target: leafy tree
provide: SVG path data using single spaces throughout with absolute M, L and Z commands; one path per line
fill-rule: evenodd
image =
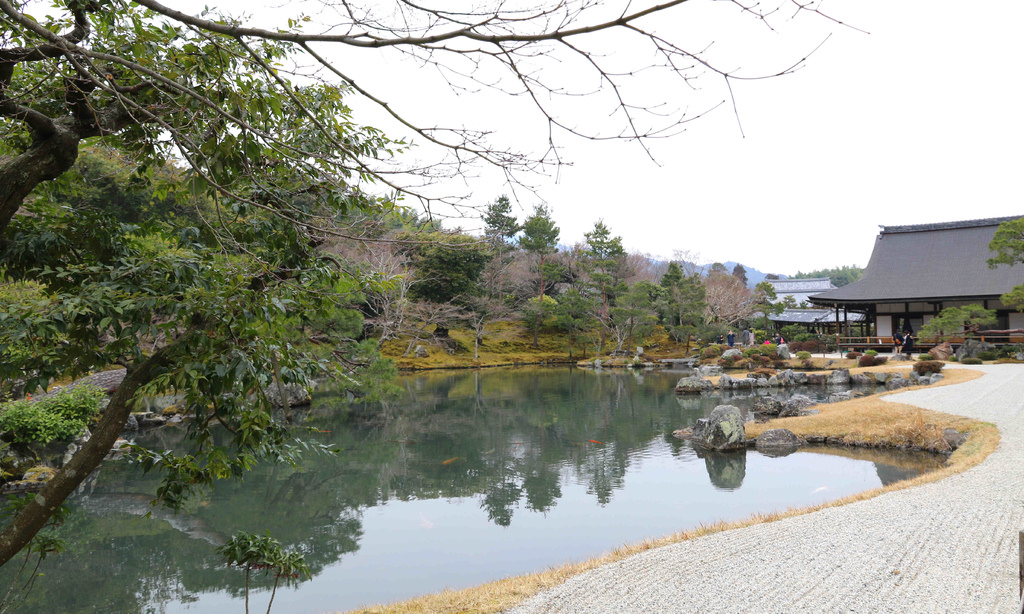
M 982 328 L 996 324 L 996 314 L 994 310 L 985 309 L 982 305 L 973 304 L 960 307 L 952 307 L 944 309 L 921 328 L 919 335 L 922 339 L 931 339 L 942 340 L 960 336 L 971 336 Z
M 990 250 L 996 252 L 996 255 L 987 261 L 989 267 L 994 268 L 1001 264 L 1013 265 L 1024 262 L 1024 217 L 1002 223 L 998 228 L 989 246 Z M 1019 311 L 1024 310 L 1024 284 L 1020 284 L 1001 296 L 1001 301 L 1008 306 Z
M 837 287 L 841 287 L 860 279 L 863 273 L 863 268 L 852 265 L 843 265 L 845 266 L 818 270 L 805 273 L 799 272 L 791 277 L 797 279 L 829 278 L 832 284 Z
M 728 274 L 729 272 L 727 268 L 724 264 L 719 262 L 714 262 L 710 267 L 708 271 L 708 276 L 711 276 L 713 274 Z
M 196 416 L 191 454 L 176 456 L 138 450 L 145 466 L 166 471 L 159 498 L 175 507 L 192 491 L 241 472 L 258 457 L 288 458 L 291 439 L 287 427 L 274 420 L 265 391 L 274 381 L 302 385 L 329 372 L 347 382 L 350 370 L 296 350 L 288 321 L 348 300 L 332 292 L 354 279 L 321 249 L 329 241 L 353 236 L 352 229 L 391 205 L 365 195 L 369 181 L 417 196 L 417 181 L 462 172 L 471 158 L 496 165 L 512 176 L 541 162 L 488 142 L 488 131 L 418 125 L 402 114 L 420 98 L 389 104 L 348 78 L 344 69 L 321 55 L 324 47 L 405 53 L 439 68 L 458 88 L 479 73 L 482 82 L 509 93 L 527 93 L 554 133 L 599 137 L 609 123 L 624 127 L 621 137 L 643 141 L 689 119 L 685 113 L 665 113 L 659 101 L 623 97 L 632 75 L 589 46 L 595 32 L 614 31 L 655 51 L 649 66 L 686 81 L 705 69 L 733 79 L 701 54 L 696 64 L 686 45 L 644 29 L 645 18 L 684 4 L 682 0 L 622 13 L 602 22 L 599 4 L 540 6 L 530 12 L 498 4 L 455 12 L 402 3 L 393 21 L 350 5 L 341 20 L 323 28 L 305 16 L 280 20 L 280 27 L 262 29 L 221 14 L 189 15 L 154 0 L 60 0 L 53 4 L 0 2 L 0 270 L 12 282 L 34 281 L 44 289 L 42 296 L 1 305 L 0 372 L 4 382 L 24 378 L 28 389 L 102 365 L 123 364 L 128 372 L 88 441 L 43 490 L 16 513 L 0 534 L 0 564 L 10 560 L 48 521 L 66 497 L 97 467 L 116 439 L 138 395 L 178 390 Z M 72 168 L 81 147 L 96 141 L 134 161 L 140 178 L 174 159 L 186 165 L 189 191 L 210 201 L 211 211 L 200 227 L 137 230 L 98 212 L 50 207 L 40 187 Z M 548 94 L 572 97 L 579 93 L 533 64 L 572 61 L 618 93 L 617 111 L 594 128 L 568 124 L 547 106 Z M 377 105 L 421 141 L 439 147 L 441 164 L 391 164 L 406 147 L 354 122 L 346 98 L 356 96 Z M 516 86 L 490 79 L 486 72 L 450 70 L 448 65 L 464 59 L 506 71 Z M 220 447 L 211 440 L 211 425 L 222 424 L 232 433 L 232 445 Z

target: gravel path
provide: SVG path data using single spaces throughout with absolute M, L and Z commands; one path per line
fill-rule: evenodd
M 1018 531 L 1024 529 L 1024 367 L 1015 364 L 978 367 L 987 375 L 968 383 L 903 392 L 888 398 L 896 401 L 996 423 L 1002 434 L 1001 446 L 983 463 L 966 472 L 930 484 L 885 494 L 868 500 L 774 522 L 715 534 L 649 551 L 585 573 L 531 599 L 507 614 L 582 613 L 792 614 L 797 613 L 1018 613 Z

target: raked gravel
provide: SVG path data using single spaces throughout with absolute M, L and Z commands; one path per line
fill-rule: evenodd
M 963 384 L 919 389 L 887 397 L 893 401 L 993 422 L 1002 434 L 999 448 L 982 463 L 966 472 L 925 485 L 884 494 L 878 497 L 778 521 L 723 532 L 647 551 L 577 576 L 528 600 L 507 614 L 587 613 L 787 614 L 800 613 L 934 613 L 981 614 L 1018 612 L 1018 532 L 1024 528 L 1024 365 L 979 366 L 985 376 Z

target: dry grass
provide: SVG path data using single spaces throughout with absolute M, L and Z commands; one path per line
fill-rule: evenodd
M 943 468 L 914 478 L 817 506 L 767 514 L 757 514 L 740 521 L 718 523 L 620 548 L 594 559 L 553 568 L 537 573 L 504 579 L 468 589 L 438 593 L 399 603 L 356 610 L 359 614 L 491 614 L 503 611 L 548 588 L 560 584 L 572 576 L 650 549 L 697 538 L 705 535 L 777 520 L 875 497 L 883 493 L 935 481 L 963 471 L 980 463 L 999 445 L 999 434 L 994 425 L 962 417 L 924 410 L 906 405 L 881 401 L 880 395 L 820 406 L 818 415 L 772 421 L 771 428 L 787 428 L 799 434 L 823 436 L 865 445 L 894 446 L 931 441 L 936 429 L 953 428 L 969 434 L 969 440 L 952 454 Z M 980 377 L 981 373 L 963 369 L 945 371 L 946 378 L 935 386 L 956 384 Z M 748 435 L 753 436 L 767 429 L 770 425 L 748 425 Z M 895 371 L 900 370 L 887 365 L 856 370 Z

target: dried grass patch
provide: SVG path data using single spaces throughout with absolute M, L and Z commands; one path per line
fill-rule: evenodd
M 755 515 L 740 521 L 717 523 L 619 548 L 597 558 L 552 568 L 542 572 L 508 578 L 464 590 L 442 592 L 394 604 L 371 607 L 352 611 L 361 614 L 496 614 L 512 607 L 546 589 L 557 585 L 578 574 L 644 551 L 724 531 L 782 519 L 872 498 L 884 493 L 935 481 L 963 471 L 980 463 L 999 445 L 999 434 L 994 425 L 967 418 L 921 409 L 907 405 L 882 401 L 878 395 L 820 406 L 818 415 L 772 421 L 771 428 L 788 428 L 798 434 L 830 437 L 864 445 L 907 445 L 894 442 L 929 441 L 934 435 L 934 429 L 955 428 L 970 435 L 968 440 L 952 454 L 944 468 L 914 478 L 812 507 Z M 949 385 L 968 381 L 983 375 L 978 371 L 955 369 L 945 372 L 945 380 L 932 386 Z M 747 424 L 748 436 L 755 436 L 770 426 L 763 424 Z M 856 370 L 899 371 L 888 365 Z

